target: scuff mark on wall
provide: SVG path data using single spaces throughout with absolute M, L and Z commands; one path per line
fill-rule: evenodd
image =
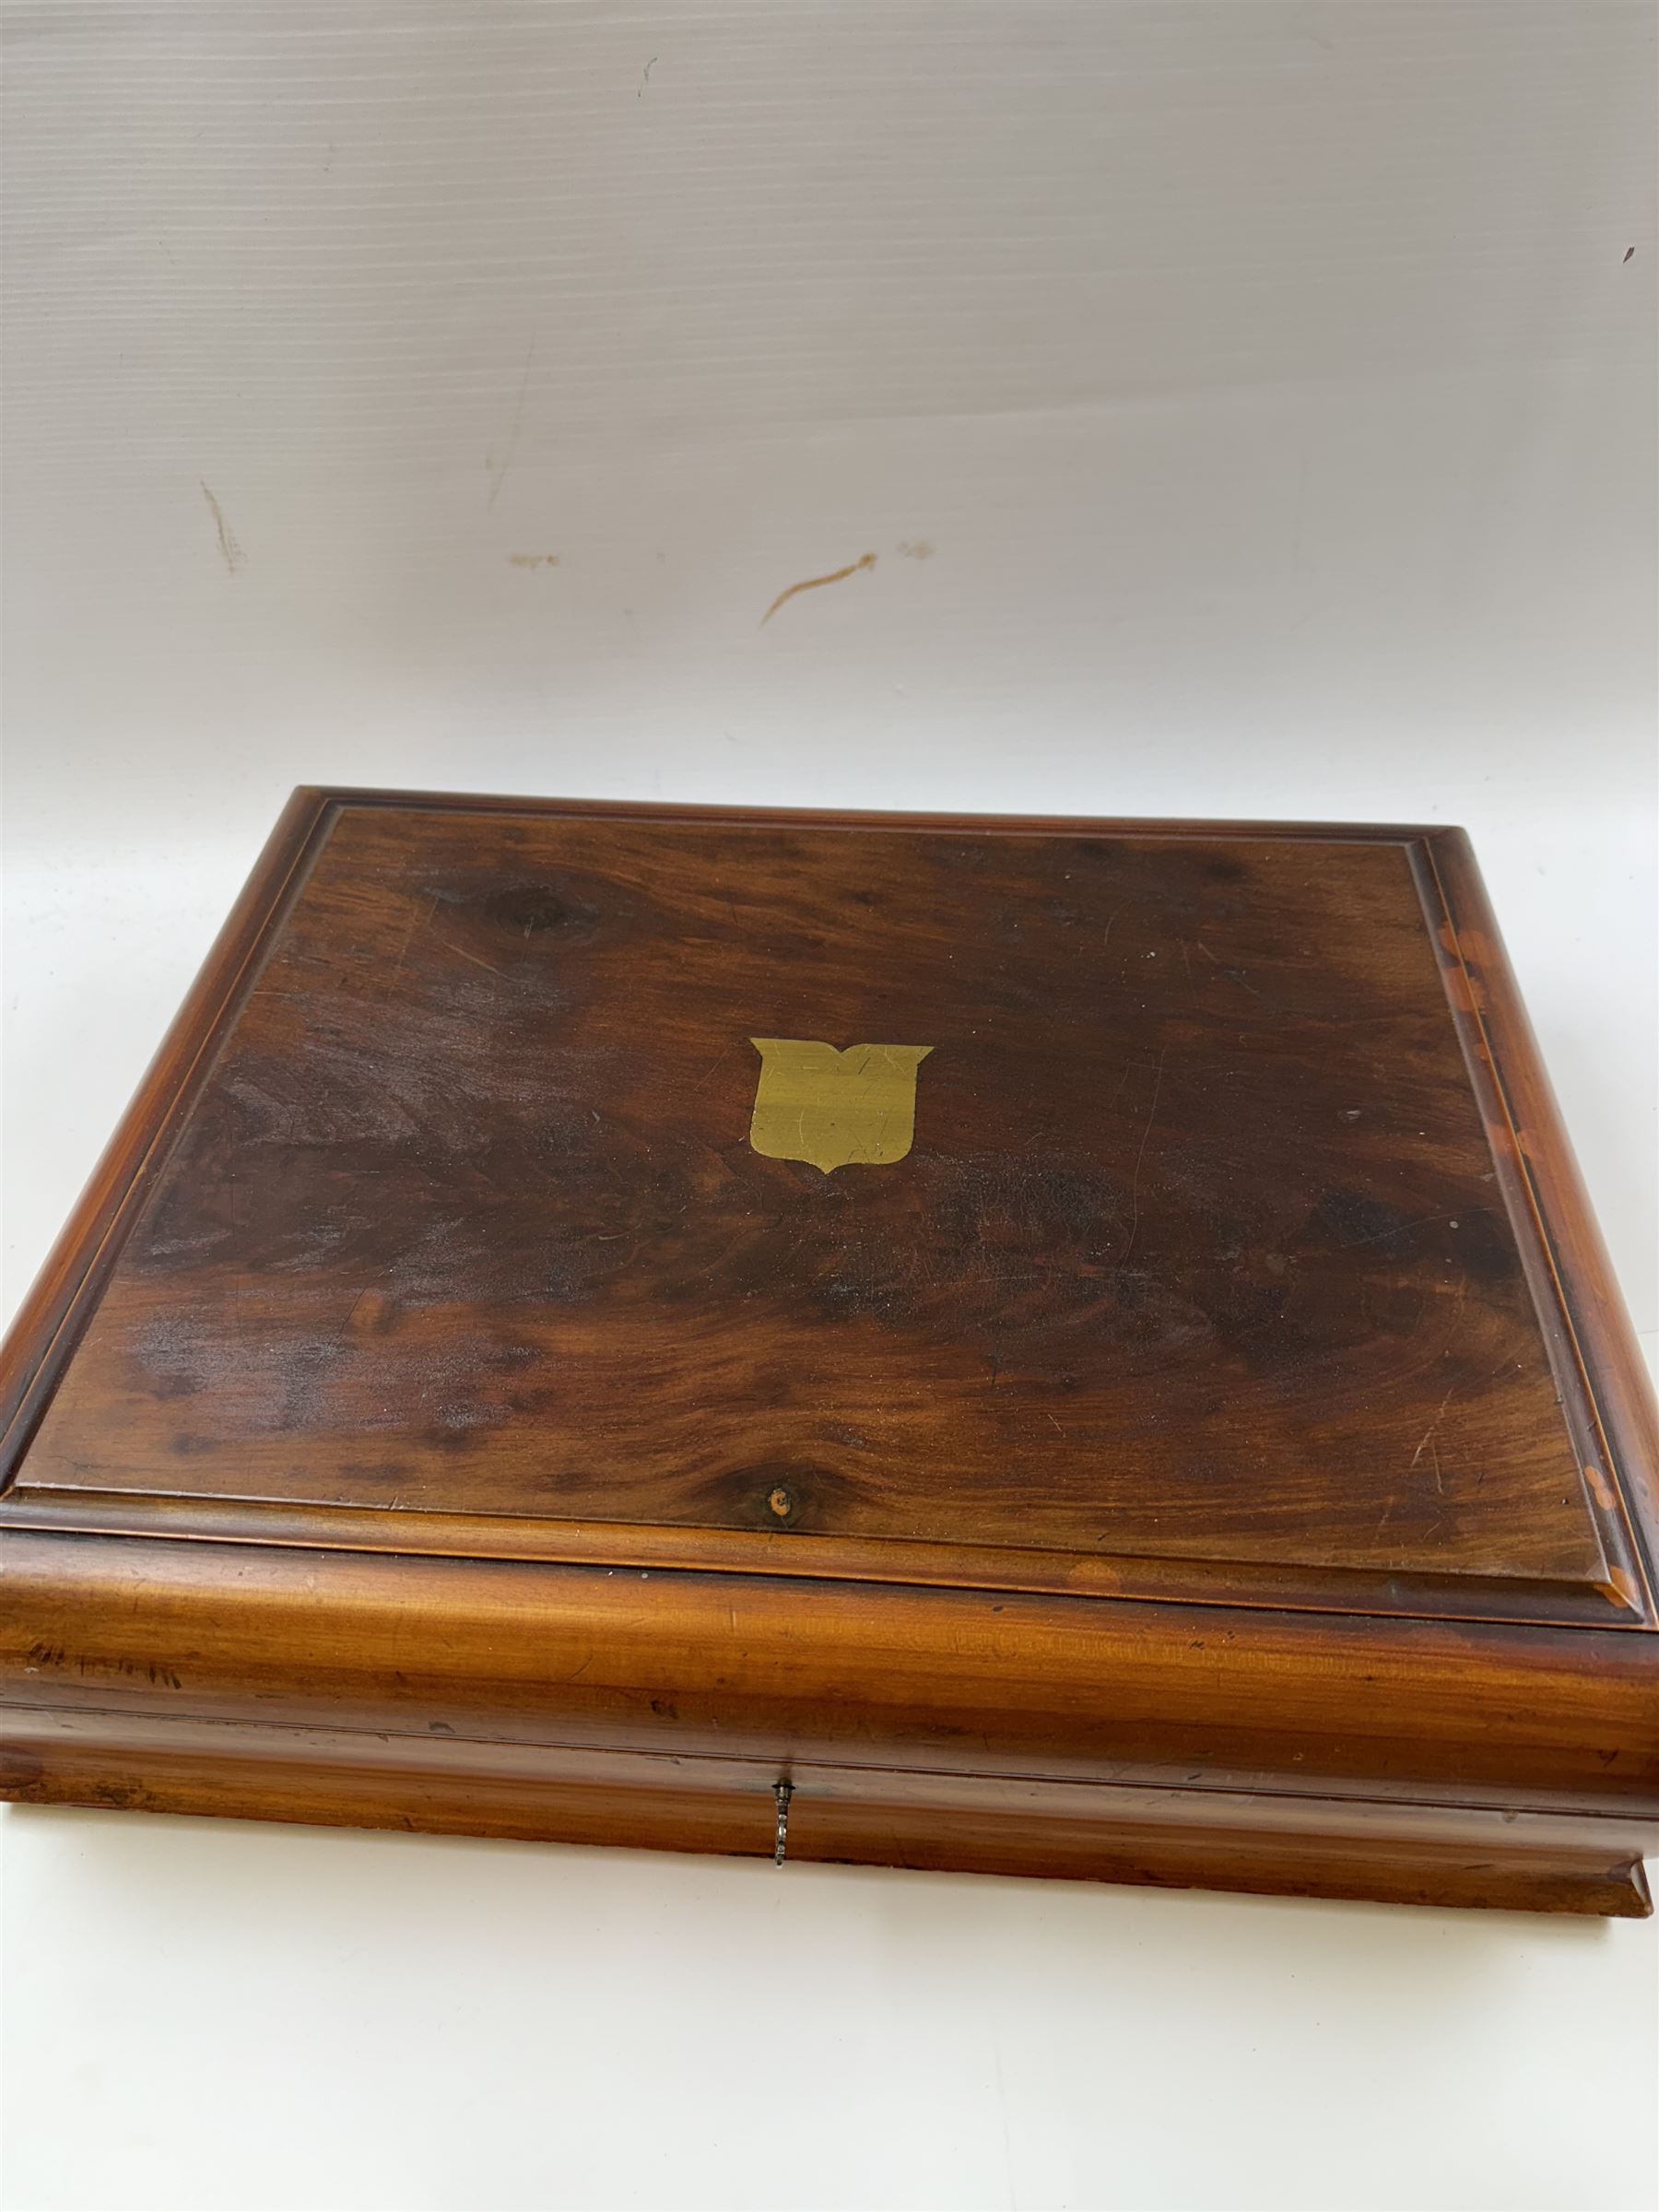
M 205 480 L 199 479 L 201 490 L 214 522 L 218 549 L 229 574 L 234 575 L 245 565 L 246 555 L 227 522 L 218 500 Z
M 488 509 L 493 508 L 514 455 L 522 425 L 529 382 L 534 364 L 536 344 L 536 331 L 532 329 L 505 451 L 499 469 L 495 474 L 487 502 Z
M 873 570 L 878 557 L 873 552 L 867 552 L 857 559 L 835 571 L 823 575 L 806 579 L 793 584 L 781 593 L 763 615 L 760 627 L 764 627 L 786 602 L 800 593 L 846 580 L 862 571 Z

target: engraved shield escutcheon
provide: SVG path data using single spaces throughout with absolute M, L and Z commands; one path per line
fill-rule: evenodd
M 931 1045 L 859 1044 L 841 1050 L 818 1041 L 751 1038 L 762 1062 L 749 1133 L 752 1148 L 767 1157 L 805 1161 L 827 1174 L 848 1164 L 892 1164 L 909 1154 L 913 1141 L 917 1069 L 933 1049 Z

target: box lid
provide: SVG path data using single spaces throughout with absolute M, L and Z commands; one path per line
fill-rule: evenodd
M 651 1566 L 1641 1630 L 1653 1627 L 1651 1403 L 1462 834 L 1440 830 L 828 817 L 318 791 L 299 795 L 13 1340 L 4 1518 L 36 1527 Z

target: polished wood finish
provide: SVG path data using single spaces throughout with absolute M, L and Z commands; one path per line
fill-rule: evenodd
M 0 1537 L 0 1784 L 11 1794 L 347 1820 L 738 1850 L 779 1776 L 794 1777 L 796 1854 L 1595 1912 L 1645 1910 L 1638 1864 L 1659 1805 L 1653 1405 L 1462 833 L 1441 830 L 820 818 L 319 792 L 298 795 L 7 1350 Z M 830 1172 L 752 1147 L 758 1036 L 922 1047 L 912 1149 Z
M 787 1841 L 788 1859 L 1411 1903 L 1645 1918 L 1652 1900 L 1638 1850 L 1643 1835 L 1626 1822 L 1533 1821 L 1517 1847 L 1511 1814 L 1382 1810 L 1337 1803 L 1235 1797 L 1224 1792 L 1130 1790 L 795 1765 Z M 771 1770 L 633 1754 L 531 1753 L 510 1744 L 429 1745 L 347 1735 L 213 1736 L 192 1724 L 69 1734 L 59 1716 L 27 1716 L 0 1757 L 0 1785 L 18 1802 L 242 1818 L 772 1858 L 776 1826 Z
M 349 1725 L 368 1732 L 769 1759 L 850 1759 L 865 1765 L 1304 1792 L 1344 1788 L 1377 1799 L 1583 1809 L 1638 1818 L 1659 1806 L 1653 1639 L 1623 1632 L 1334 1616 L 735 1575 L 82 1536 L 14 1529 L 0 1548 L 0 1674 L 14 1702 L 70 1714 L 180 1714 L 282 1726 Z

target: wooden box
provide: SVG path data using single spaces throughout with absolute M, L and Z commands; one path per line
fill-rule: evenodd
M 845 1861 L 1584 1912 L 1645 1912 L 1641 1853 L 1659 1832 L 1653 1404 L 1462 832 L 1441 829 L 811 816 L 304 790 L 295 799 L 12 1335 L 0 1392 L 0 1789 L 20 1799 Z

